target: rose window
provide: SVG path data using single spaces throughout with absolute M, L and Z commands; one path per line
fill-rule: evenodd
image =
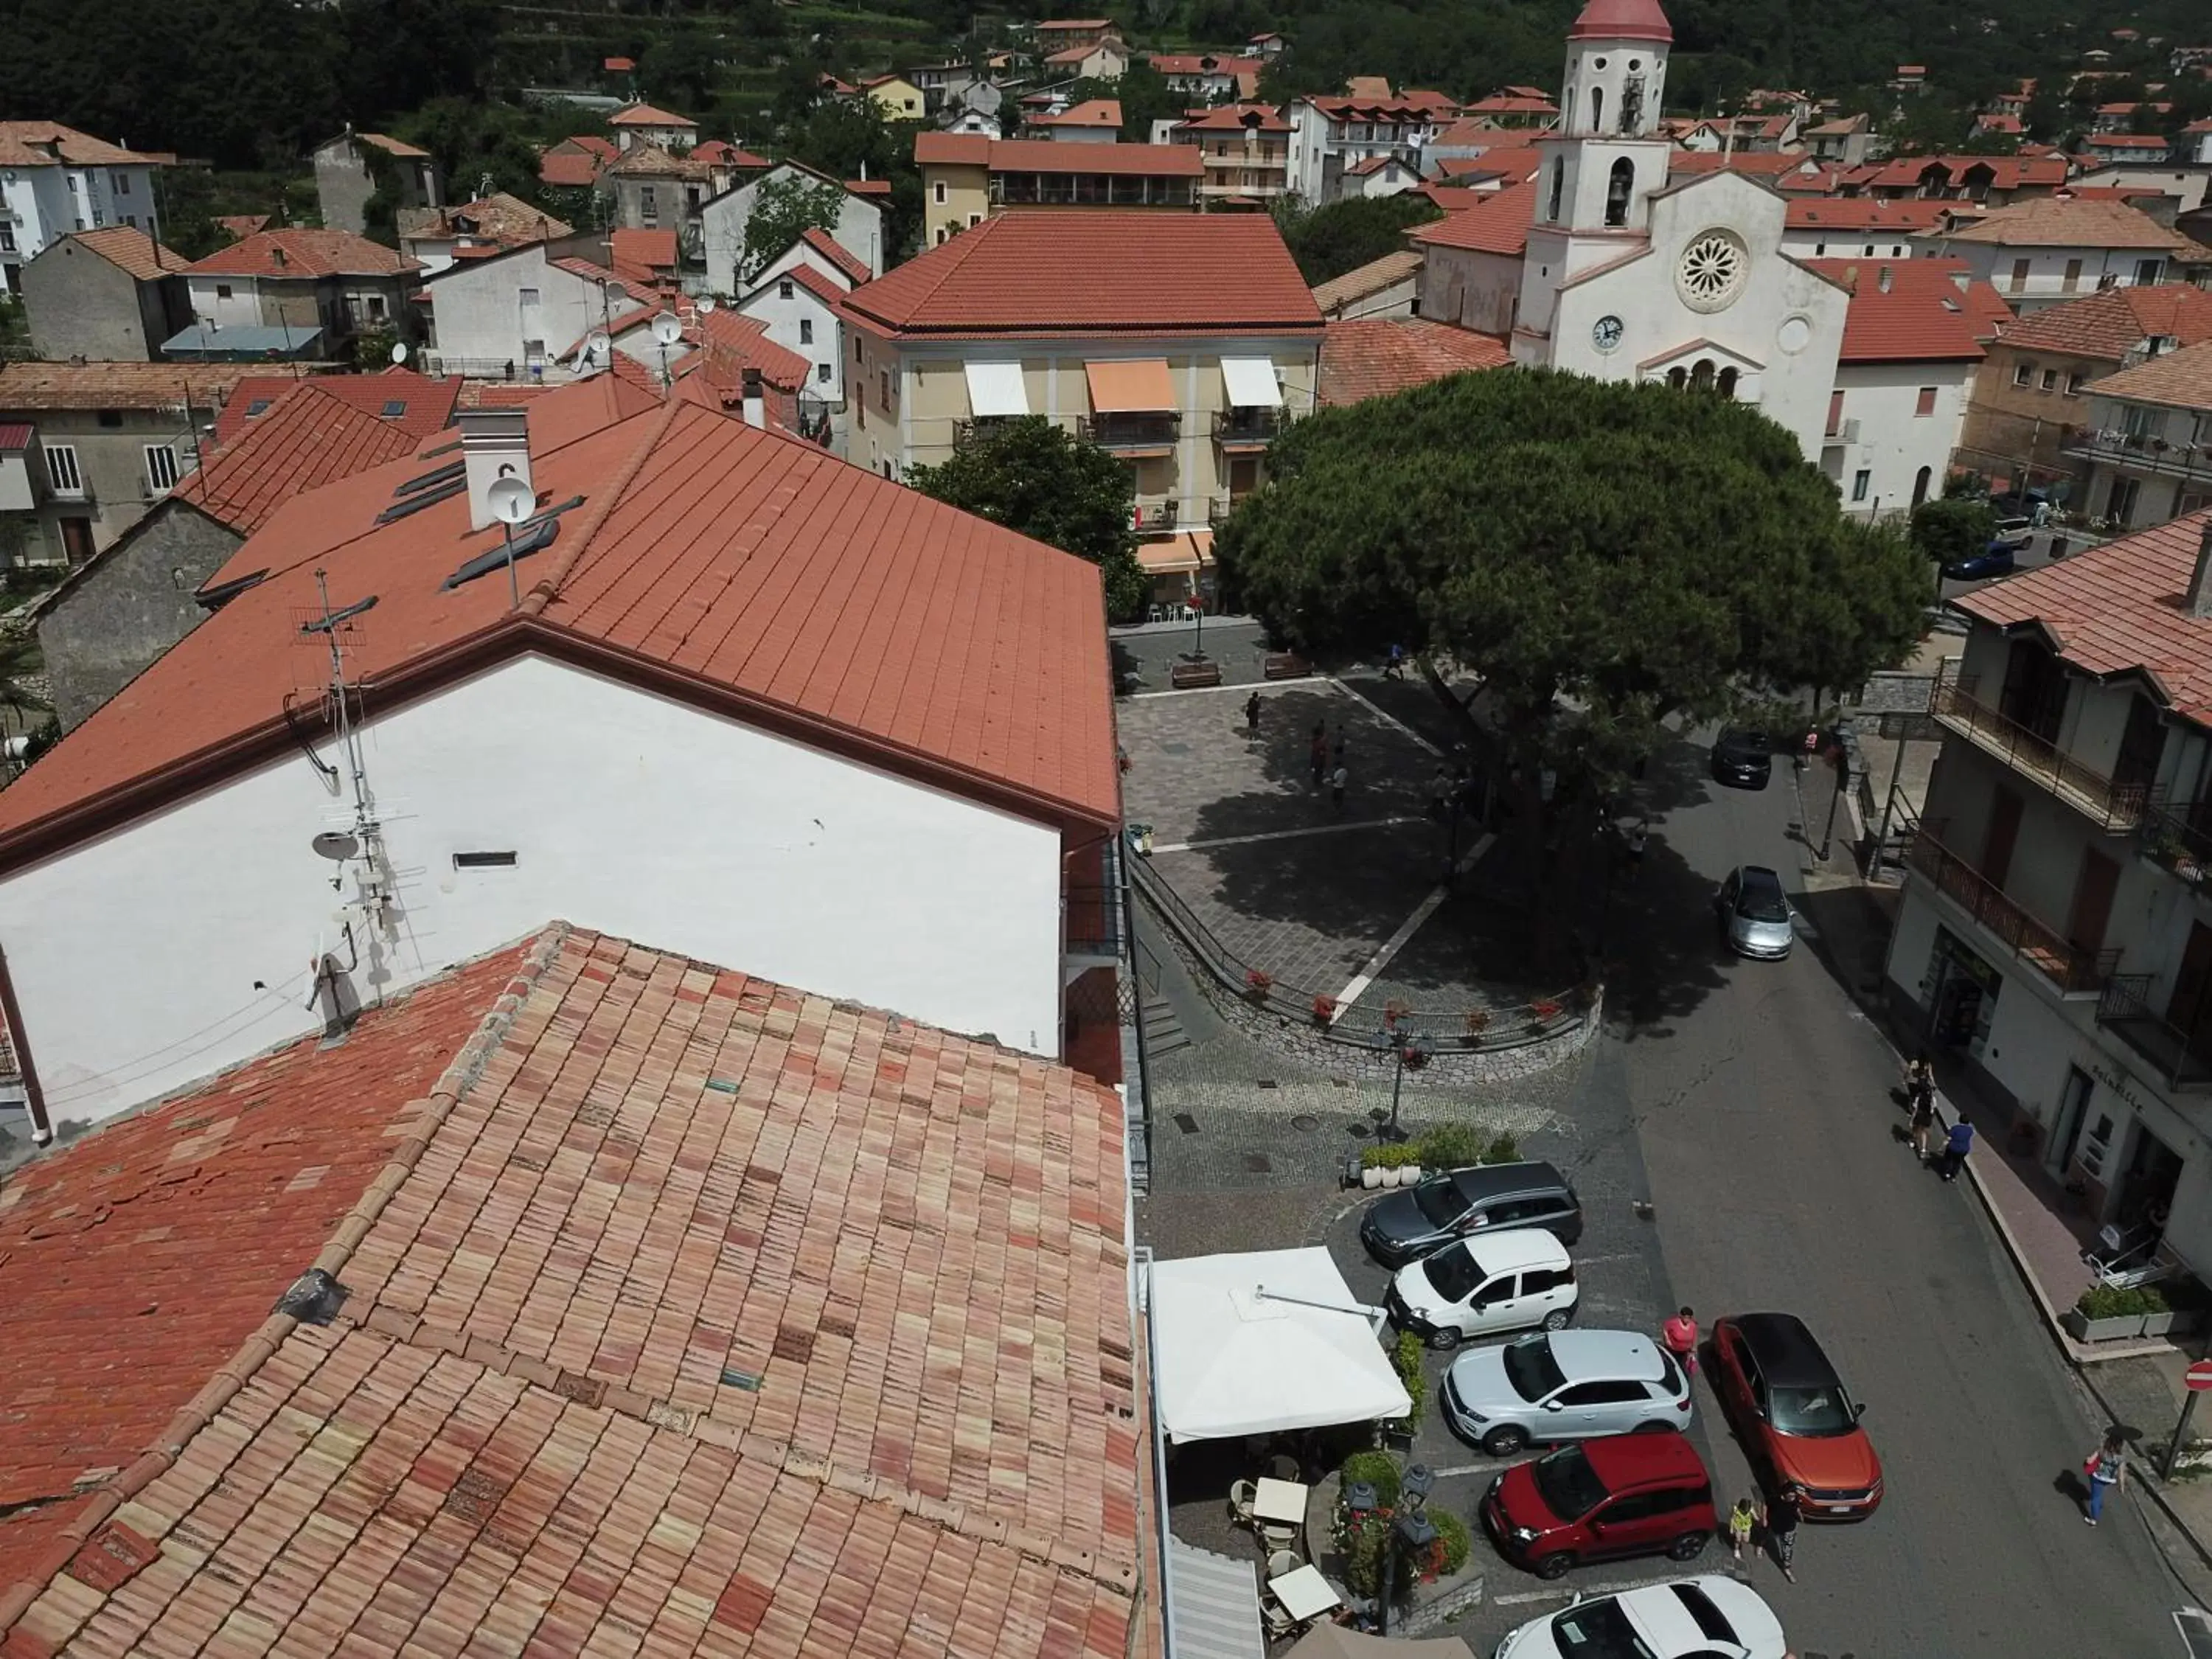
M 1677 273 L 1678 288 L 1686 303 L 1696 311 L 1711 312 L 1724 308 L 1738 296 L 1747 274 L 1748 252 L 1740 240 L 1726 231 L 1716 229 L 1701 234 L 1685 250 Z

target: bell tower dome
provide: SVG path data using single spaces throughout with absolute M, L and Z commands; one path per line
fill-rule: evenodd
M 1649 137 L 1656 134 L 1672 27 L 1656 0 L 1589 0 L 1568 33 L 1568 54 L 1558 131 L 1561 136 Z

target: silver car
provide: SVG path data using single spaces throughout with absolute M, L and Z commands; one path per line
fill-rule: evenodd
M 1678 1364 L 1648 1336 L 1627 1331 L 1563 1330 L 1524 1337 L 1500 1346 L 1480 1348 L 1463 1353 L 1447 1369 L 1442 1395 L 1445 1417 L 1455 1433 L 1493 1455 L 1516 1455 L 1533 1441 L 1551 1442 L 1639 1431 L 1686 1429 L 1693 1413 L 1690 1385 Z
M 1725 943 L 1738 954 L 1754 958 L 1775 960 L 1789 957 L 1794 943 L 1794 915 L 1776 872 L 1762 866 L 1742 866 L 1730 872 L 1717 891 L 1714 901 Z

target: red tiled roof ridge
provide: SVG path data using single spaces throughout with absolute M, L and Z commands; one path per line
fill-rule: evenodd
M 872 274 L 866 262 L 836 241 L 833 235 L 817 227 L 810 227 L 803 234 L 801 240 L 837 266 L 857 284 L 870 281 Z
M 349 403 L 313 380 L 302 381 L 272 409 L 209 458 L 179 485 L 175 495 L 247 535 L 264 523 L 278 504 L 303 490 L 415 453 L 420 442 L 402 428 Z

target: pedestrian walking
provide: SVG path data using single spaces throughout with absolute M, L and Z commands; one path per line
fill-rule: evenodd
M 1786 1580 L 1795 1583 L 1794 1554 L 1797 1530 L 1802 1518 L 1802 1491 L 1795 1483 L 1785 1484 L 1773 1501 L 1765 1507 L 1760 1516 L 1761 1526 Z
M 1333 803 L 1340 812 L 1344 805 L 1348 779 L 1348 769 L 1340 763 L 1330 775 L 1330 784 Z
M 1685 1304 L 1677 1314 L 1663 1322 L 1662 1332 L 1663 1345 L 1691 1376 L 1696 1374 L 1698 1327 L 1692 1308 Z
M 1401 645 L 1394 642 L 1389 648 L 1388 658 L 1382 672 L 1385 678 L 1403 679 L 1405 662 L 1405 653 Z
M 1758 1516 L 1757 1506 L 1752 1498 L 1745 1497 L 1737 1500 L 1729 1517 L 1728 1529 L 1734 1558 L 1739 1563 L 1743 1560 L 1746 1547 L 1751 1543 Z
M 1446 817 L 1454 782 L 1447 768 L 1441 762 L 1436 769 L 1429 785 L 1430 802 L 1428 811 L 1431 817 L 1441 822 Z
M 1343 726 L 1339 725 L 1333 749 L 1333 759 L 1334 766 L 1340 769 L 1346 764 L 1348 744 L 1348 740 Z
M 1971 1150 L 1973 1139 L 1972 1127 L 1962 1117 L 1950 1128 L 1940 1161 L 1941 1178 L 1948 1182 L 1955 1181 Z
M 1248 734 L 1257 735 L 1259 729 L 1262 702 L 1255 690 L 1249 697 L 1243 709 Z
M 1641 869 L 1648 837 L 1648 819 L 1640 817 L 1628 831 L 1626 838 L 1627 865 L 1630 878 L 1634 881 Z
M 2117 1429 L 2108 1430 L 2100 1445 L 2090 1453 L 2082 1468 L 2088 1486 L 2088 1497 L 2083 1518 L 2090 1526 L 2097 1525 L 2108 1495 L 2125 1486 L 2125 1440 Z
M 1916 1066 L 1915 1074 L 1908 1082 L 1911 1103 L 1911 1142 L 1917 1157 L 1923 1165 L 1928 1162 L 1936 1131 L 1935 1100 L 1932 1075 L 1924 1073 L 1928 1057 L 1923 1054 Z

